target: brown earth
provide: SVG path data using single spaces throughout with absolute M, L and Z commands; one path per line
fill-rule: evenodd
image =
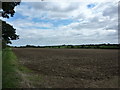
M 118 87 L 118 50 L 100 49 L 57 49 L 33 48 L 14 48 L 13 50 L 17 56 L 20 63 L 30 69 L 33 70 L 34 73 L 28 75 L 28 76 L 33 75 L 33 77 L 31 78 L 29 78 L 34 86 L 34 87 L 43 88 L 114 88 Z

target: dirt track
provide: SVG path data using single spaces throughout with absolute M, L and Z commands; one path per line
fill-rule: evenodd
M 89 87 L 94 88 L 105 87 L 109 88 L 114 87 L 118 87 L 118 50 L 98 49 L 50 49 L 26 48 L 14 48 L 13 50 L 17 56 L 19 60 L 20 63 L 25 66 L 34 71 L 34 75 L 35 74 L 40 76 L 40 80 L 38 80 L 34 81 L 34 85 L 35 87 L 44 88 L 68 88 L 85 88 Z

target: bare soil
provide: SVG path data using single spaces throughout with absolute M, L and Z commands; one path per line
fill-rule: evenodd
M 41 88 L 114 88 L 118 87 L 118 50 L 100 49 L 54 49 L 36 48 L 13 48 L 13 50 L 17 56 L 19 61 L 21 65 L 23 65 L 32 70 L 33 70 L 34 77 L 29 79 L 33 82 L 34 87 Z

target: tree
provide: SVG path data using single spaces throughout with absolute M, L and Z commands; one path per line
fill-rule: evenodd
M 0 20 L 0 21 L 2 24 L 0 27 L 2 26 L 2 46 L 4 49 L 9 42 L 11 45 L 11 40 L 15 40 L 20 38 L 19 37 L 16 33 L 16 29 L 12 28 L 14 27 L 4 21 Z M 14 10 L 15 6 L 19 5 L 20 3 L 20 0 L 19 1 L 19 2 L 15 1 L 17 2 L 1 2 L 0 0 L 1 5 L 2 3 L 2 8 L 0 8 L 4 11 L 1 12 L 2 17 L 5 18 L 9 18 L 11 16 L 12 18 L 15 12 Z
M 19 38 L 18 34 L 17 36 L 16 33 L 16 29 L 12 28 L 14 27 L 8 24 L 4 21 L 0 21 L 2 22 L 2 39 L 6 44 L 10 43 L 11 45 L 11 41 L 9 40 L 15 40 Z
M 7 18 L 9 18 L 11 16 L 12 18 L 15 12 L 14 10 L 15 6 L 20 5 L 20 1 L 20 0 L 19 1 L 18 3 L 18 1 L 16 2 L 2 2 L 0 1 L 2 5 L 2 10 L 4 10 L 0 13 L 2 13 L 2 17 Z M 12 0 L 14 1 L 16 0 Z M 9 15 L 10 15 L 10 16 L 9 17 Z

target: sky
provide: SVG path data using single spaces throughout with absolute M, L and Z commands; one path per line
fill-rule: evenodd
M 102 1 L 94 0 L 88 0 L 70 1 L 62 0 L 58 2 L 54 0 L 45 1 L 45 0 L 41 2 L 24 2 L 22 1 L 19 6 L 16 6 L 15 9 L 16 12 L 14 16 L 8 19 L 2 19 L 14 26 L 12 27 L 16 28 L 16 29 L 17 35 L 18 33 L 20 39 L 12 41 L 12 46 L 34 45 L 38 45 L 43 46 L 48 45 L 64 45 L 62 44 L 71 45 L 92 44 L 114 43 L 118 43 L 118 0 L 100 0 Z

